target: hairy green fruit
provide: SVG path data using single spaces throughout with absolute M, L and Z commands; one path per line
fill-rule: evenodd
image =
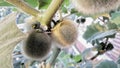
M 120 0 L 71 0 L 71 1 L 75 7 L 78 11 L 83 13 L 86 14 L 93 14 L 98 13 L 109 12 L 109 11 L 117 9 L 119 6 L 120 8 Z
M 49 52 L 50 52 L 51 46 L 51 38 L 44 32 L 38 32 L 34 31 L 30 33 L 28 37 L 24 42 L 24 45 L 22 47 L 23 51 L 22 49 L 24 55 L 29 59 L 37 60 L 41 60 L 45 59 Z
M 74 24 L 73 21 L 66 19 L 64 19 L 64 20 L 55 26 L 52 30 L 52 36 L 53 40 L 60 44 L 62 48 L 63 47 L 67 47 L 74 43 L 76 41 L 78 34 L 77 28 Z

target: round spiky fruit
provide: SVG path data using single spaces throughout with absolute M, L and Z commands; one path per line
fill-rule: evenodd
M 120 8 L 120 0 L 71 0 L 71 1 L 75 7 L 78 11 L 83 13 L 86 14 L 93 14 L 98 13 L 109 12 L 109 11 L 117 9 L 119 6 Z
M 36 60 L 44 60 L 47 56 L 50 51 L 51 47 L 51 38 L 48 36 L 49 35 L 44 32 L 39 32 L 33 31 L 29 34 L 28 38 L 23 41 L 24 45 L 23 43 L 22 49 L 23 53 L 25 56 L 26 57 L 29 59 Z
M 53 40 L 60 44 L 62 48 L 63 47 L 67 47 L 74 43 L 76 40 L 78 36 L 78 33 L 77 28 L 73 22 L 73 21 L 66 19 L 64 19 L 64 20 L 55 26 L 52 30 L 52 36 Z

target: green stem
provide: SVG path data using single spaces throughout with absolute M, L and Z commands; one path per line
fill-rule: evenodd
M 36 16 L 40 15 L 40 12 L 37 10 L 33 8 L 26 3 L 22 0 L 4 0 L 12 4 L 20 9 L 21 9 L 25 12 L 33 16 L 38 17 Z
M 60 48 L 56 48 L 53 52 L 53 55 L 49 63 L 50 63 L 51 66 L 54 66 L 55 65 L 55 61 L 61 51 L 61 49 Z
M 52 0 L 52 1 L 48 8 L 42 17 L 42 19 L 41 23 L 44 24 L 48 25 L 54 15 L 59 8 L 62 4 L 64 0 Z
M 37 17 L 37 20 L 43 24 L 44 25 L 48 25 L 54 15 L 59 8 L 62 4 L 62 2 L 65 0 L 52 0 L 52 1 L 45 13 L 44 12 L 43 17 L 39 11 L 33 8 L 27 4 L 22 0 L 5 0 L 5 1 L 10 3 L 19 8 L 20 9 L 21 9 L 25 12 L 33 16 Z M 42 16 L 42 20 L 41 18 Z

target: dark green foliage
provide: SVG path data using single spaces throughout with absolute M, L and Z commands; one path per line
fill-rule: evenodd
M 94 26 L 96 25 L 91 25 L 89 26 L 88 26 L 86 31 L 85 32 L 83 36 L 83 38 L 87 40 L 88 39 L 94 34 L 100 31 Z
M 107 23 L 108 30 L 114 29 L 118 29 L 118 26 L 114 23 L 109 23 L 111 22 Z

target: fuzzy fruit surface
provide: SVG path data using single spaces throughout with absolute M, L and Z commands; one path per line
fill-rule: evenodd
M 51 39 L 47 34 L 43 32 L 39 32 L 33 31 L 33 33 L 32 31 L 26 40 L 25 39 L 25 44 L 23 45 L 23 49 L 25 56 L 26 56 L 30 59 L 36 59 L 34 60 L 40 59 L 38 60 L 45 58 L 45 55 L 46 57 L 49 52 L 51 47 Z
M 77 28 L 74 23 L 73 21 L 66 19 L 64 19 L 64 20 L 55 26 L 52 31 L 52 38 L 57 42 L 63 47 L 67 47 L 74 43 L 76 41 L 78 34 Z
M 116 10 L 119 6 L 120 8 L 120 0 L 71 0 L 71 1 L 75 7 L 77 11 L 78 9 L 78 11 L 83 13 L 86 14 L 94 14 L 99 13 L 110 12 L 112 10 Z

